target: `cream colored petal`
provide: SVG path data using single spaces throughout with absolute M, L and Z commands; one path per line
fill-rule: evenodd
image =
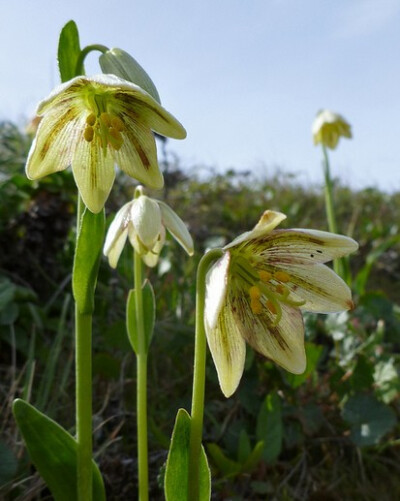
M 127 238 L 131 201 L 122 207 L 116 214 L 114 219 L 110 225 L 106 237 L 103 252 L 106 257 L 108 257 L 109 263 L 112 268 L 116 268 L 119 258 L 121 254 Z
M 260 219 L 254 228 L 250 231 L 244 233 L 239 236 L 230 243 L 223 248 L 228 249 L 250 240 L 263 237 L 267 235 L 286 218 L 286 215 L 275 211 L 267 210 L 262 214 Z
M 354 306 L 351 296 L 351 291 L 347 285 L 333 270 L 322 264 L 318 264 L 314 266 L 309 266 L 293 265 L 291 264 L 281 269 L 290 275 L 290 281 L 287 285 L 293 293 L 291 297 L 297 300 L 306 300 L 306 302 L 301 308 L 302 310 L 323 313 L 337 312 L 352 309 Z
M 276 230 L 270 234 L 268 238 L 254 241 L 254 252 L 265 259 L 266 264 L 284 266 L 287 264 L 298 264 L 311 265 L 315 263 L 324 263 L 336 258 L 348 255 L 358 249 L 358 244 L 352 239 L 348 237 L 327 232 L 314 230 L 293 229 L 289 230 Z
M 164 184 L 163 176 L 158 165 L 156 146 L 154 137 L 149 128 L 140 121 L 140 117 L 134 120 L 126 115 L 120 115 L 126 128 L 122 133 L 124 141 L 122 146 L 115 154 L 116 161 L 119 166 L 126 174 L 151 188 L 157 189 L 161 189 Z
M 245 360 L 246 346 L 237 323 L 232 315 L 232 311 L 229 305 L 225 304 L 219 314 L 217 322 L 213 329 L 205 320 L 205 327 L 208 344 L 217 372 L 220 386 L 225 397 L 229 397 L 234 393 L 238 386 L 243 373 Z
M 225 252 L 221 258 L 214 263 L 208 272 L 206 278 L 205 316 L 205 322 L 209 329 L 213 330 L 216 326 L 220 312 L 225 302 L 227 291 L 229 266 L 231 257 L 229 252 Z
M 165 241 L 165 230 L 162 226 L 161 231 L 161 232 L 157 241 L 153 247 L 152 250 L 143 255 L 142 254 L 142 259 L 146 266 L 150 267 L 154 267 L 157 265 L 161 251 L 164 245 Z
M 301 313 L 297 308 L 293 308 L 286 305 L 281 305 L 282 311 L 282 315 L 278 325 L 274 326 L 274 316 L 269 311 L 267 307 L 264 307 L 262 314 L 253 314 L 248 303 L 246 296 L 241 296 L 233 303 L 236 307 L 236 320 L 240 327 L 243 336 L 246 340 L 256 351 L 269 358 L 288 371 L 295 374 L 299 374 L 303 373 L 306 367 L 306 358 L 304 344 L 304 327 Z
M 92 142 L 88 142 L 83 139 L 78 142 L 72 162 L 72 168 L 74 177 L 83 201 L 90 211 L 94 213 L 98 213 L 102 210 L 107 199 L 113 184 L 115 176 L 114 160 L 111 155 L 109 150 L 106 150 L 106 154 L 99 146 L 98 141 L 94 140 Z
M 144 195 L 138 197 L 131 206 L 130 215 L 130 219 L 133 225 L 136 234 L 142 243 L 148 250 L 152 250 L 158 239 L 159 238 L 162 226 L 161 213 L 158 203 L 154 200 Z
M 77 105 L 77 101 L 81 101 L 84 97 L 90 84 L 90 79 L 84 76 L 79 76 L 70 80 L 55 87 L 47 97 L 39 103 L 36 114 L 41 115 L 60 105 L 67 108 Z
M 49 174 L 66 169 L 71 163 L 74 150 L 78 141 L 82 139 L 82 130 L 84 118 L 79 116 L 77 108 L 71 107 L 60 106 L 53 109 L 43 117 L 40 123 L 29 153 L 26 166 L 26 174 L 29 179 L 38 179 Z
M 194 254 L 193 241 L 191 236 L 185 224 L 179 217 L 168 205 L 161 201 L 157 201 L 161 211 L 162 219 L 164 225 L 177 241 L 186 251 L 190 256 Z

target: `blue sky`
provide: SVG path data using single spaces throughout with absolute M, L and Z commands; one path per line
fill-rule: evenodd
M 0 39 L 1 46 L 0 119 L 11 119 L 21 123 L 33 114 L 36 105 L 58 82 L 56 54 L 59 31 L 68 20 L 73 19 L 78 23 L 82 45 L 98 43 L 127 50 L 144 66 L 157 86 L 164 106 L 180 120 L 189 132 L 185 141 L 170 141 L 169 148 L 183 159 L 184 165 L 210 165 L 222 170 L 233 167 L 242 170 L 251 170 L 261 175 L 278 167 L 287 172 L 294 173 L 305 183 L 321 183 L 321 152 L 312 145 L 310 128 L 316 112 L 323 107 L 343 114 L 352 125 L 354 139 L 342 141 L 331 156 L 333 173 L 354 187 L 377 186 L 387 190 L 400 190 L 400 124 L 400 0 L 200 0 L 129 0 L 9 1 L 1 0 Z M 87 66 L 87 72 L 97 72 L 96 56 L 92 55 Z

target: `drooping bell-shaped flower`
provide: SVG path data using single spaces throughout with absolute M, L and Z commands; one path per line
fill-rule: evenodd
M 306 365 L 302 311 L 325 313 L 351 309 L 353 305 L 349 288 L 344 281 L 323 263 L 348 254 L 356 250 L 359 246 L 351 238 L 322 231 L 299 229 L 275 230 L 276 226 L 287 216 L 273 211 L 266 211 L 252 230 L 241 235 L 225 247 L 223 255 L 210 269 L 207 275 L 205 309 L 205 327 L 208 344 L 216 367 L 222 391 L 227 398 L 236 390 L 244 369 L 246 342 L 256 350 L 290 372 L 297 374 L 304 372 Z
M 161 201 L 153 199 L 145 195 L 141 195 L 122 207 L 117 213 L 108 230 L 104 247 L 104 255 L 108 257 L 110 266 L 115 268 L 128 237 L 131 244 L 147 266 L 152 267 L 156 266 L 160 253 L 165 242 L 166 230 L 168 230 L 175 239 L 189 255 L 193 255 L 193 241 L 184 223 L 168 205 Z
M 340 137 L 352 138 L 351 126 L 342 116 L 329 110 L 323 110 L 318 112 L 312 126 L 312 132 L 314 144 L 316 145 L 320 143 L 326 147 L 331 149 L 335 149 L 338 143 Z
M 151 96 L 139 86 L 113 75 L 106 74 L 89 77 L 79 76 L 59 86 L 44 100 L 38 105 L 37 114 L 42 117 L 27 160 L 26 173 L 29 179 L 37 179 L 52 173 L 66 169 L 70 164 L 82 199 L 91 212 L 97 213 L 101 211 L 107 199 L 115 178 L 115 165 L 119 166 L 125 173 L 152 188 L 158 189 L 163 187 L 163 177 L 158 165 L 155 141 L 152 131 L 171 138 L 182 139 L 186 137 L 186 132 L 182 125 Z

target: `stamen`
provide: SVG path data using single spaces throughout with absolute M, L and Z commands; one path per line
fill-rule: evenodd
M 102 122 L 106 127 L 110 127 L 111 123 L 111 116 L 109 113 L 105 112 L 104 112 L 100 114 L 100 119 Z
M 87 142 L 91 142 L 93 140 L 94 136 L 94 130 L 92 126 L 88 125 L 85 129 L 84 134 L 84 138 Z
M 256 286 L 251 286 L 249 290 L 249 294 L 251 299 L 258 299 L 261 297 L 261 293 L 260 289 Z
M 92 113 L 88 115 L 86 119 L 86 124 L 90 125 L 88 126 L 93 126 L 96 122 L 96 118 L 95 114 Z
M 265 270 L 262 270 L 258 272 L 259 276 L 262 281 L 266 283 L 270 281 L 272 277 L 272 274 L 269 272 Z
M 266 303 L 266 305 L 270 312 L 275 315 L 277 314 L 277 310 L 274 304 L 271 300 L 267 300 Z
M 120 132 L 114 128 L 110 128 L 109 131 L 110 139 L 110 143 L 113 148 L 117 150 L 119 150 L 122 146 L 124 141 L 122 136 Z
M 276 271 L 274 274 L 274 278 L 280 282 L 284 283 L 289 282 L 291 277 L 290 276 L 289 274 L 283 271 Z
M 124 130 L 125 130 L 125 126 L 123 122 L 119 117 L 115 116 L 111 119 L 111 127 L 112 127 L 118 131 L 120 132 Z
M 263 310 L 262 304 L 261 304 L 260 300 L 256 298 L 252 298 L 250 302 L 251 309 L 254 314 L 261 314 Z

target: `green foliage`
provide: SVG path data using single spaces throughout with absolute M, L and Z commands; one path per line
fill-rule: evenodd
M 80 46 L 78 29 L 75 22 L 71 20 L 63 28 L 60 33 L 58 49 L 58 62 L 61 81 L 65 82 L 73 78 L 78 74 L 83 74 L 83 68 L 77 68 L 77 66 L 81 50 Z
M 165 474 L 165 495 L 166 501 L 172 501 L 176 500 L 185 501 L 190 501 L 188 494 L 189 460 L 190 433 L 191 419 L 189 415 L 184 409 L 180 409 L 177 414 L 174 428 L 171 440 L 171 444 L 168 457 Z M 202 446 L 199 467 L 199 501 L 207 501 L 210 499 L 211 491 L 210 473 L 206 455 Z
M 149 281 L 145 280 L 142 289 L 142 295 L 144 319 L 144 329 L 146 341 L 146 352 L 149 349 L 154 332 L 155 316 L 155 298 L 153 289 Z M 131 289 L 128 296 L 126 309 L 127 315 L 126 322 L 128 338 L 135 353 L 138 354 L 139 351 L 137 335 L 136 295 L 135 289 Z
M 55 501 L 69 501 L 76 498 L 77 488 L 76 474 L 77 452 L 77 445 L 75 439 L 54 421 L 38 411 L 24 400 L 16 399 L 13 405 L 13 412 L 21 432 L 27 445 L 28 452 L 33 462 L 48 486 L 54 497 Z M 97 466 L 93 460 L 93 498 L 100 501 L 105 500 L 105 495 L 103 481 Z

